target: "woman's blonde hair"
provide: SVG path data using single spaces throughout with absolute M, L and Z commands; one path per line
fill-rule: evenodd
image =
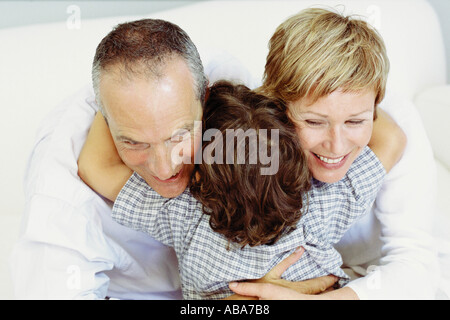
M 291 102 L 307 96 L 314 102 L 338 89 L 351 92 L 355 92 L 372 88 L 376 94 L 375 106 L 379 104 L 384 98 L 389 65 L 384 43 L 380 35 L 364 21 L 344 16 L 338 13 L 319 8 L 311 8 L 302 11 L 288 19 L 279 26 L 270 40 L 269 45 L 269 53 L 267 57 L 263 82 L 260 92 L 287 102 Z

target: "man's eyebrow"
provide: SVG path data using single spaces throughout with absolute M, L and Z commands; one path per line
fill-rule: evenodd
M 189 131 L 189 132 L 193 130 L 195 126 L 194 123 L 188 123 L 175 130 L 174 131 L 172 135 L 172 136 L 177 134 L 185 132 L 185 131 Z M 170 141 L 170 138 L 169 139 Z
M 170 141 L 174 135 L 175 135 L 186 132 L 187 131 L 189 132 L 193 130 L 195 126 L 194 123 L 189 123 L 191 124 L 186 124 L 179 128 L 175 130 L 171 137 L 170 137 L 165 141 Z M 122 135 L 118 136 L 116 138 L 117 141 L 128 141 L 137 144 L 142 144 L 146 142 L 137 141 L 129 137 Z

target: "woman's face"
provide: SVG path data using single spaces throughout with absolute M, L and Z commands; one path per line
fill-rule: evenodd
M 371 137 L 373 124 L 375 93 L 371 90 L 356 92 L 346 92 L 338 90 L 312 103 L 307 97 L 287 104 L 289 105 L 289 115 L 296 125 L 298 135 L 302 146 L 307 158 L 309 168 L 316 179 L 323 182 L 330 183 L 337 182 L 343 178 L 353 162 L 368 143 Z

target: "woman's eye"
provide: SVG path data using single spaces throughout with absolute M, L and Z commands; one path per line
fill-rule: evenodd
M 308 125 L 315 126 L 319 126 L 323 123 L 322 122 L 311 120 L 305 120 L 305 121 Z
M 359 125 L 365 122 L 363 121 L 365 120 L 351 120 L 346 122 L 349 124 L 352 125 Z

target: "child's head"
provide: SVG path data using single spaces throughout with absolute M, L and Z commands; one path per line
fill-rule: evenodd
M 287 103 L 306 97 L 310 98 L 313 102 L 339 89 L 346 91 L 356 92 L 372 88 L 376 94 L 375 105 L 379 104 L 384 97 L 387 78 L 389 70 L 389 62 L 384 43 L 380 35 L 364 21 L 344 16 L 338 13 L 318 8 L 311 8 L 302 11 L 283 22 L 276 30 L 269 42 L 269 52 L 266 62 L 262 92 L 283 100 Z
M 197 169 L 198 176 L 192 180 L 191 193 L 203 204 L 204 212 L 210 216 L 210 224 L 214 231 L 221 233 L 230 240 L 243 246 L 247 245 L 251 246 L 274 243 L 288 227 L 295 226 L 301 215 L 303 193 L 310 189 L 310 174 L 293 125 L 287 116 L 284 105 L 254 92 L 242 85 L 235 85 L 225 82 L 220 82 L 212 85 L 204 112 L 204 132 L 203 140 L 211 140 L 203 143 L 203 160 Z

